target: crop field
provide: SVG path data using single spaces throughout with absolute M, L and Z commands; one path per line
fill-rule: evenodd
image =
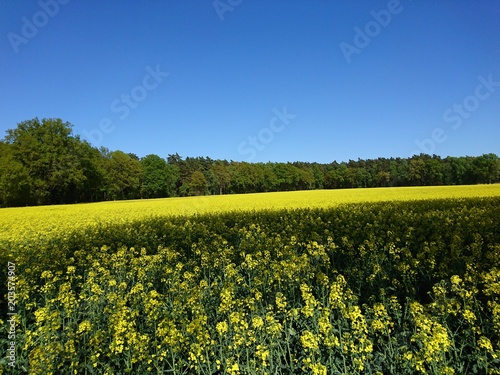
M 484 185 L 421 187 L 369 188 L 286 192 L 276 193 L 262 193 L 254 194 L 192 197 L 118 201 L 80 204 L 0 209 L 0 240 L 12 239 L 17 240 L 22 237 L 68 231 L 76 227 L 87 227 L 106 222 L 115 223 L 133 221 L 152 216 L 187 216 L 195 214 L 214 213 L 237 211 L 270 210 L 305 208 L 326 208 L 348 203 L 359 203 L 432 199 L 500 196 L 500 184 Z
M 500 374 L 500 185 L 355 189 L 108 202 L 91 204 L 0 209 L 0 374 L 413 374 Z

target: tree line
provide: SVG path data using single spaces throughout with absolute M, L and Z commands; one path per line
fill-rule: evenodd
M 72 132 L 72 125 L 59 119 L 34 119 L 18 123 L 17 128 L 8 130 L 4 139 L 0 143 L 0 206 L 16 206 L 72 203 L 110 200 L 262 192 L 369 187 L 446 185 L 490 183 L 500 182 L 500 158 L 492 153 L 479 156 L 445 157 L 423 154 L 405 158 L 382 158 L 323 164 L 306 162 L 280 163 L 276 162 L 252 163 L 212 159 L 208 157 L 182 157 L 176 153 L 163 158 L 153 154 L 140 158 L 134 154 L 94 147 Z

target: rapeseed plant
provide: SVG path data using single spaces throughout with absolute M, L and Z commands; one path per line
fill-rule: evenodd
M 364 204 L 321 210 L 244 212 L 183 218 L 159 217 L 120 224 L 84 225 L 59 237 L 52 234 L 29 237 L 31 241 L 8 242 L 8 255 L 19 269 L 17 282 L 19 374 L 22 366 L 34 374 L 83 373 L 136 373 L 211 374 L 217 372 L 231 374 L 325 374 L 329 373 L 440 374 L 465 373 L 474 368 L 483 373 L 495 373 L 500 366 L 500 265 L 498 227 L 500 212 L 498 199 L 468 201 L 432 201 L 379 205 Z M 6 337 L 6 318 L 2 316 L 1 337 Z

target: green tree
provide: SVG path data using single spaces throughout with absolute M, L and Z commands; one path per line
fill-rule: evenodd
M 333 189 L 342 188 L 344 185 L 344 179 L 343 174 L 339 173 L 338 168 L 333 168 L 326 172 L 325 177 L 325 187 L 328 189 Z
M 450 166 L 450 183 L 453 184 L 458 184 L 456 185 L 471 183 L 468 180 L 468 172 L 471 168 L 471 162 L 467 159 L 463 157 L 447 157 L 447 161 Z
M 215 178 L 218 188 L 220 196 L 221 195 L 222 195 L 227 188 L 231 180 L 231 175 L 226 165 L 222 163 L 216 163 L 212 165 L 211 170 Z
M 475 183 L 490 183 L 495 182 L 497 173 L 497 162 L 498 158 L 495 154 L 489 153 L 491 154 L 484 154 L 480 156 L 475 158 L 472 164 L 474 171 Z
M 426 168 L 426 174 L 427 178 L 426 185 L 439 185 L 443 184 L 444 177 L 443 172 L 443 166 L 444 164 L 438 156 L 434 155 L 432 158 L 428 158 L 425 160 Z
M 411 184 L 410 182 L 409 163 L 409 159 L 399 159 L 398 157 L 397 161 L 396 182 L 397 180 L 396 186 L 407 186 Z
M 102 198 L 102 191 L 105 185 L 105 170 L 103 167 L 104 160 L 102 155 L 97 148 L 93 147 L 86 141 L 83 141 L 79 143 L 78 142 L 76 151 L 85 179 L 78 190 L 75 190 L 75 194 L 74 201 L 87 202 L 91 202 L 100 201 Z
M 343 188 L 351 188 L 355 187 L 357 171 L 354 167 L 348 167 L 346 163 L 342 163 L 338 169 L 338 173 L 342 176 L 343 181 Z
M 150 154 L 141 159 L 140 162 L 142 169 L 143 178 L 141 186 L 141 197 L 146 198 L 159 198 L 173 195 L 173 190 L 172 177 L 169 170 L 167 162 L 159 156 L 152 154 Z
M 324 166 L 320 165 L 321 164 L 314 163 L 312 166 L 311 170 L 314 176 L 314 189 L 323 189 L 325 181 L 325 177 Z
M 356 178 L 358 187 L 362 187 L 364 188 L 372 186 L 372 178 L 371 174 L 367 171 L 365 167 L 362 167 L 357 170 L 357 174 Z
M 207 180 L 204 174 L 200 171 L 194 171 L 190 177 L 189 183 L 189 187 L 190 195 L 204 195 L 208 184 Z
M 262 175 L 261 186 L 260 191 L 265 192 L 272 192 L 277 190 L 278 186 L 278 182 L 277 177 L 274 171 L 273 165 L 274 164 L 269 162 L 267 163 L 262 165 L 261 167 L 262 171 Z
M 229 169 L 231 176 L 231 182 L 230 187 L 232 192 L 237 193 L 243 193 L 254 192 L 258 183 L 258 180 L 256 180 L 255 169 L 253 165 L 249 163 L 245 162 L 232 162 L 229 167 Z
M 378 171 L 375 177 L 375 182 L 378 187 L 387 187 L 389 184 L 391 178 L 391 174 L 389 172 L 385 171 Z
M 300 190 L 309 190 L 313 188 L 314 188 L 315 179 L 314 176 L 313 172 L 309 169 L 304 168 L 304 169 L 297 168 L 298 176 L 297 189 Z
M 72 125 L 59 119 L 41 119 L 36 118 L 18 124 L 17 128 L 8 130 L 5 139 L 6 143 L 12 146 L 12 157 L 23 165 L 24 169 L 28 172 L 30 184 L 30 203 L 36 204 L 67 203 L 71 201 L 74 191 L 82 188 L 86 178 L 79 158 L 78 147 L 81 140 L 72 136 Z
M 296 190 L 301 177 L 300 169 L 289 163 L 274 163 L 274 172 L 277 178 L 277 187 L 279 191 L 283 191 Z
M 409 177 L 412 185 L 425 185 L 425 163 L 422 157 L 418 156 L 415 156 L 411 158 L 409 165 Z
M 130 199 L 139 198 L 140 194 L 140 189 L 143 173 L 141 165 L 139 161 L 127 154 L 121 151 L 114 151 L 104 155 L 106 159 L 104 166 L 106 173 L 106 199 Z
M 19 206 L 31 204 L 30 189 L 31 182 L 28 169 L 20 162 L 13 157 L 12 150 L 12 146 L 3 142 L 0 142 L 0 206 Z

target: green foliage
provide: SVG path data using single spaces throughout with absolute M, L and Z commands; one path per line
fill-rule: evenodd
M 204 174 L 200 171 L 196 171 L 191 174 L 189 181 L 189 185 L 190 195 L 204 195 L 207 188 L 208 183 L 206 178 Z
M 143 172 L 139 161 L 120 151 L 114 151 L 109 154 L 104 163 L 107 191 L 109 199 L 132 199 L 138 195 Z
M 214 175 L 216 183 L 219 189 L 218 190 L 218 194 L 222 195 L 225 191 L 226 191 L 227 187 L 231 181 L 231 175 L 228 169 L 224 163 L 219 162 L 212 165 L 211 170 L 213 175 Z
M 176 178 L 171 169 L 165 160 L 156 155 L 151 154 L 144 157 L 140 161 L 144 175 L 141 187 L 141 197 L 148 198 L 156 198 L 168 196 L 173 196 L 175 187 Z
M 422 154 L 405 159 L 399 158 L 383 158 L 324 164 L 298 162 L 290 163 L 252 163 L 222 160 L 213 160 L 208 157 L 182 157 L 176 153 L 168 155 L 166 159 L 156 155 L 150 155 L 140 158 L 135 154 L 96 148 L 72 134 L 71 124 L 65 123 L 60 119 L 41 119 L 36 118 L 18 124 L 17 128 L 8 131 L 4 141 L 0 143 L 0 206 L 13 206 L 89 202 L 106 200 L 171 197 L 175 196 L 229 194 L 320 189 L 331 189 L 368 187 L 447 185 L 490 183 L 500 182 L 500 160 L 496 154 L 487 154 L 476 157 L 442 157 Z
M 59 119 L 44 119 L 40 122 L 37 118 L 19 124 L 17 129 L 7 131 L 6 142 L 10 147 L 3 150 L 9 152 L 6 156 L 16 166 L 12 176 L 7 175 L 4 179 L 18 182 L 20 177 L 23 182 L 19 183 L 23 186 L 29 184 L 29 192 L 24 203 L 29 204 L 39 204 L 62 203 L 67 200 L 68 191 L 80 189 L 86 178 L 84 169 L 80 163 L 77 152 L 79 140 L 71 136 L 71 125 L 63 122 Z M 25 179 L 26 173 L 29 178 Z
M 28 169 L 19 161 L 15 159 L 11 151 L 9 150 L 12 146 L 10 144 L 0 143 L 0 205 L 7 206 L 18 206 L 30 201 L 30 189 L 31 181 Z

